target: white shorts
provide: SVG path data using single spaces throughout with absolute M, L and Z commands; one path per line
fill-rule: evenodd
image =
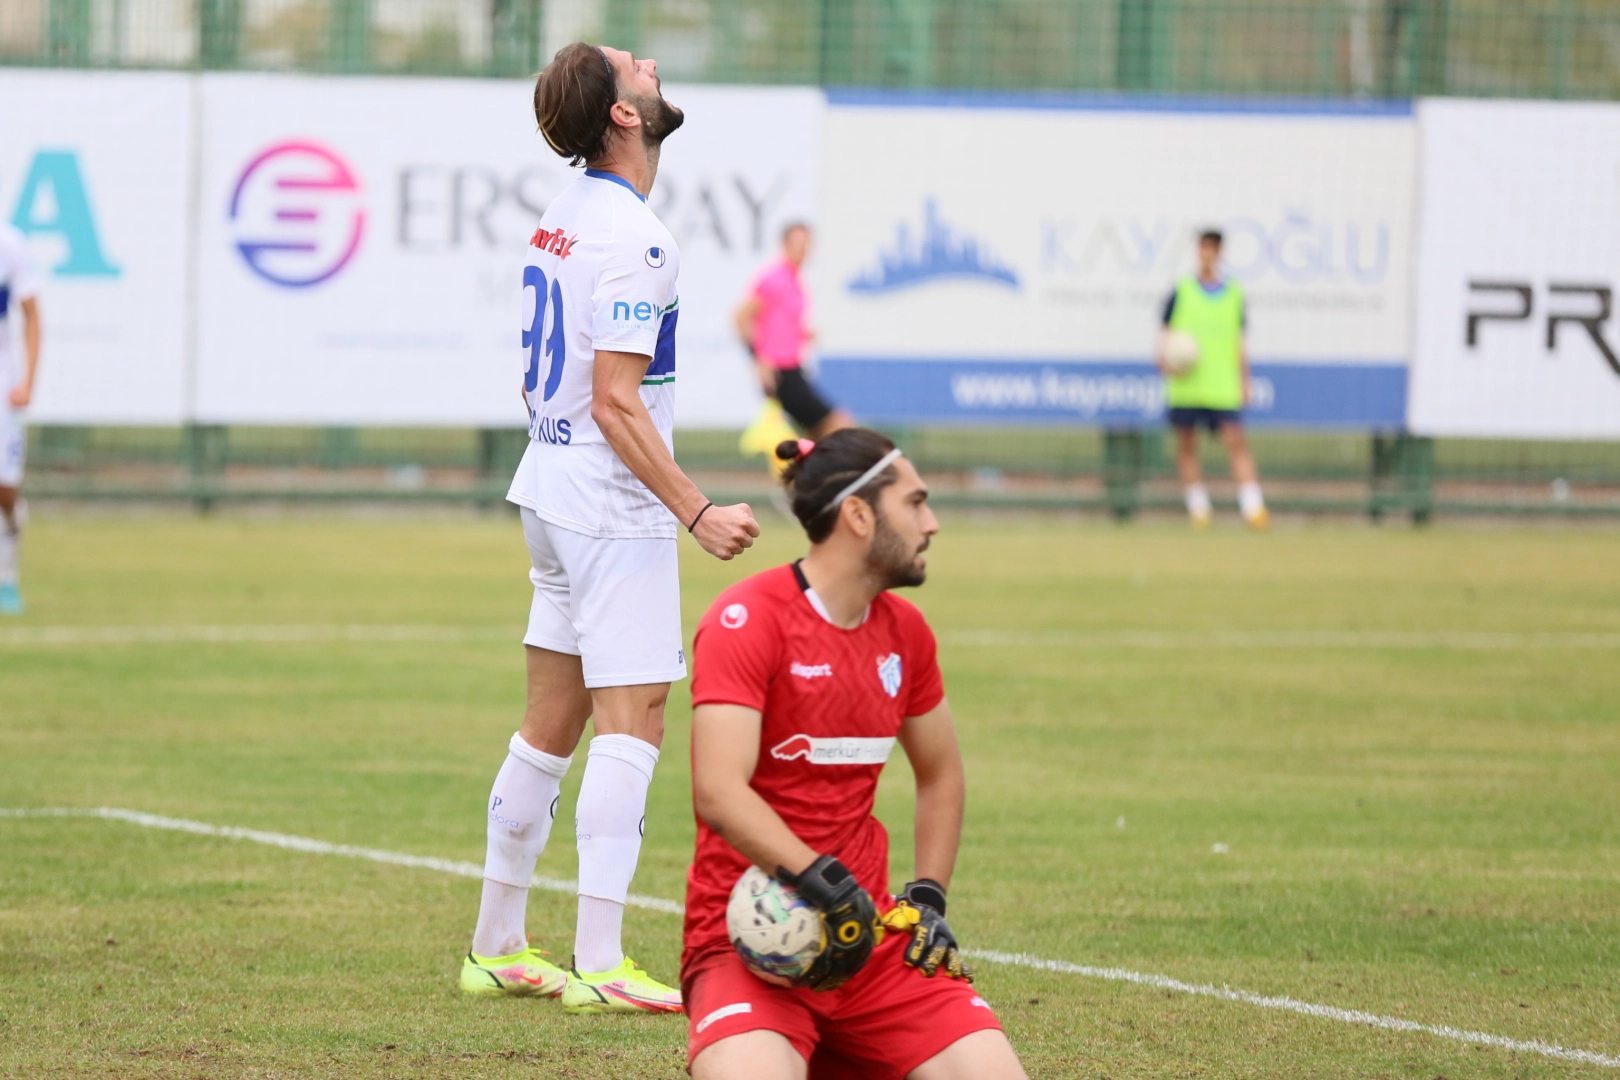
M 520 509 L 524 534 L 531 557 L 534 592 L 524 644 L 581 657 L 585 686 L 591 688 L 672 682 L 687 677 L 681 629 L 677 545 L 674 538 L 593 538 L 547 522 L 526 507 Z
M 26 455 L 26 432 L 22 413 L 0 403 L 0 487 L 19 488 L 23 480 Z

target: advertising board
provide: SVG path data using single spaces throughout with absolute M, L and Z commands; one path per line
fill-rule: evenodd
M 201 282 L 197 415 L 206 422 L 523 426 L 521 320 L 523 250 L 550 200 L 576 176 L 535 131 L 529 80 L 330 78 L 252 74 L 202 75 Z M 682 246 L 681 322 L 677 356 L 677 420 L 683 426 L 743 426 L 758 402 L 729 320 L 752 271 L 774 250 L 780 225 L 813 210 L 821 96 L 816 90 L 669 86 L 665 95 L 686 110 L 688 121 L 667 143 L 650 203 Z M 768 127 L 749 122 L 763 111 L 774 118 Z
M 1245 286 L 1254 381 L 1251 420 L 1297 426 L 1398 427 L 1404 421 L 1416 135 L 1410 110 L 1402 106 L 1180 108 L 1129 99 L 1058 99 L 1022 104 L 992 97 L 831 91 L 824 141 L 822 240 L 815 275 L 824 382 L 857 416 L 903 422 L 1078 423 L 1129 426 L 1160 422 L 1164 388 L 1150 361 L 1164 305 L 1178 275 L 1191 271 L 1197 231 L 1213 225 L 1225 233 L 1224 269 Z
M 0 99 L 12 104 L 0 129 L 0 213 L 24 233 L 41 279 L 42 360 L 29 422 L 56 424 L 175 424 L 185 417 L 186 371 L 188 204 L 191 160 L 190 81 L 181 74 L 28 70 L 0 69 Z M 19 319 L 10 317 L 8 331 L 17 334 Z
M 1416 347 L 1411 376 L 1411 429 L 1426 435 L 1575 439 L 1620 437 L 1620 337 L 1615 330 L 1614 293 L 1620 282 L 1620 104 L 1431 100 L 1420 104 L 1423 171 Z

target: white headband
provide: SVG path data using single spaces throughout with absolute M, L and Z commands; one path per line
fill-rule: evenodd
M 843 501 L 870 482 L 892 463 L 903 455 L 902 449 L 894 448 L 859 477 L 841 490 L 818 512 L 819 516 L 841 505 Z

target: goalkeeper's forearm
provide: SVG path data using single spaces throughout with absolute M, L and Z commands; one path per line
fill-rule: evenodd
M 945 887 L 949 885 L 958 851 L 962 826 L 965 791 L 962 771 L 958 770 L 945 770 L 925 783 L 919 778 L 914 832 L 916 878 L 930 879 Z
M 774 876 L 779 866 L 797 875 L 819 858 L 819 853 L 805 844 L 750 785 L 727 778 L 719 781 L 701 782 L 694 776 L 694 790 L 697 812 L 713 830 L 757 866 Z

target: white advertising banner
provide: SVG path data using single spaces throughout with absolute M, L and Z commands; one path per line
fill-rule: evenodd
M 1423 172 L 1416 348 L 1412 372 L 1410 427 L 1428 435 L 1570 439 L 1620 437 L 1620 350 L 1615 330 L 1614 293 L 1620 282 L 1620 104 L 1431 100 L 1420 105 Z
M 29 421 L 59 424 L 175 424 L 184 419 L 187 216 L 191 161 L 190 80 L 183 74 L 8 70 L 0 70 L 0 99 L 8 103 L 0 134 L 0 212 L 25 234 L 41 278 L 42 359 Z M 8 332 L 20 333 L 20 319 L 10 318 Z
M 1404 420 L 1416 141 L 1411 111 L 1403 105 L 1166 106 L 1128 99 L 1014 101 L 971 95 L 829 91 L 821 243 L 814 275 L 824 382 L 859 415 L 916 421 L 1150 423 L 1163 417 L 1162 387 L 1149 361 L 1164 305 L 1178 275 L 1191 271 L 1197 231 L 1211 225 L 1225 232 L 1224 266 L 1247 290 L 1250 346 L 1257 378 L 1250 413 L 1256 421 L 1311 426 L 1399 426 Z
M 205 422 L 522 426 L 521 269 L 525 247 L 547 204 L 575 175 L 536 132 L 528 80 L 446 80 L 211 74 L 202 77 L 201 290 L 196 415 Z M 728 321 L 751 272 L 774 250 L 780 225 L 813 209 L 822 96 L 815 90 L 669 86 L 665 96 L 687 111 L 687 123 L 668 140 L 650 203 L 671 228 L 682 250 L 681 321 L 677 346 L 677 419 L 682 426 L 742 426 L 758 400 Z

